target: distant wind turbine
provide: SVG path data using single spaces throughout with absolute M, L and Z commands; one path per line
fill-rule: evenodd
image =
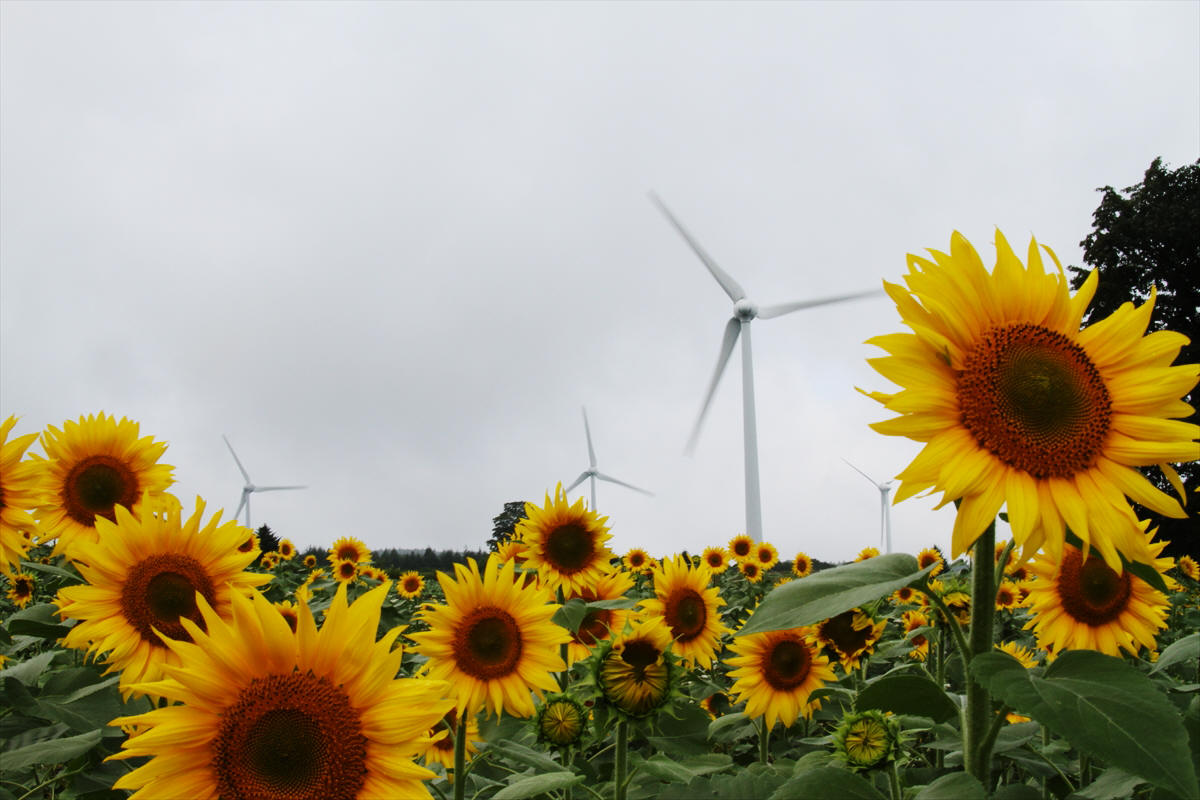
M 719 382 L 739 335 L 742 339 L 742 375 L 745 475 L 746 533 L 756 541 L 762 541 L 762 527 L 750 324 L 754 318 L 770 319 L 804 309 L 880 294 L 881 290 L 870 290 L 818 299 L 797 301 L 776 305 L 760 307 L 748 299 L 743 288 L 710 257 L 656 195 L 652 192 L 649 196 L 685 240 L 734 303 L 734 315 L 726 324 L 724 334 L 715 369 L 699 415 L 685 451 L 692 452 Z
M 607 475 L 598 471 L 597 464 L 585 407 L 583 407 L 583 418 L 587 442 L 589 461 L 589 466 L 565 491 L 569 493 L 586 479 L 590 478 L 591 498 L 591 510 L 596 510 L 596 483 L 597 479 L 617 484 L 652 497 L 653 493 Z
M 290 486 L 257 486 L 251 481 L 250 477 L 232 447 L 227 437 L 223 435 L 224 440 L 245 480 L 245 484 L 242 489 L 241 500 L 233 516 L 236 520 L 244 506 L 246 513 L 245 527 L 251 527 L 250 518 L 250 495 L 256 492 L 301 489 L 307 488 L 307 486 L 298 485 Z
M 890 506 L 887 498 L 895 483 L 894 479 L 884 482 L 878 482 L 862 470 L 847 460 L 842 459 L 852 468 L 863 476 L 879 489 L 881 496 L 881 545 L 884 549 L 885 554 L 890 554 L 892 550 L 890 512 Z

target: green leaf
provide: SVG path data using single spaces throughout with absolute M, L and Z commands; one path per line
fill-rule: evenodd
M 6 678 L 14 678 L 28 686 L 35 685 L 38 679 L 54 658 L 60 651 L 54 650 L 48 650 L 20 663 L 0 671 L 0 681 Z
M 1120 800 L 1133 796 L 1135 789 L 1146 782 L 1142 777 L 1132 774 L 1118 767 L 1109 767 L 1096 780 L 1085 788 L 1077 791 L 1076 795 L 1094 800 Z
M 493 800 L 521 800 L 568 787 L 583 781 L 584 776 L 567 771 L 558 771 L 521 778 L 499 791 L 493 796 Z
M 902 553 L 892 553 L 822 571 L 805 578 L 778 586 L 767 595 L 736 635 L 786 629 L 814 624 L 875 600 L 925 577 L 932 571 L 934 564 L 921 571 L 914 556 Z
M 1038 721 L 1081 750 L 1183 797 L 1197 795 L 1197 779 L 1188 748 L 1186 732 L 1176 709 L 1147 676 L 1116 658 L 1091 651 L 1066 651 L 1040 676 L 1024 668 L 1008 654 L 996 652 L 980 654 L 972 659 L 971 669 L 976 678 L 996 697 L 1017 711 Z
M 641 602 L 639 599 L 622 596 L 615 598 L 591 601 L 586 603 L 587 609 L 630 609 L 635 607 Z
M 21 567 L 56 576 L 68 581 L 72 584 L 76 584 L 81 582 L 81 576 L 77 574 L 53 565 L 46 565 L 39 562 L 25 561 L 21 561 Z
M 494 741 L 488 744 L 487 749 L 491 752 L 497 754 L 506 759 L 535 769 L 544 773 L 562 771 L 563 765 L 545 754 L 514 742 Z
M 709 725 L 707 735 L 708 739 L 718 743 L 725 743 L 749 736 L 755 732 L 755 728 L 751 719 L 742 712 L 735 712 L 715 719 Z
M 580 598 L 572 598 L 562 605 L 554 614 L 551 621 L 573 633 L 577 632 L 587 614 L 587 603 Z
M 986 800 L 987 792 L 981 783 L 974 777 L 964 772 L 957 772 L 941 776 L 926 786 L 917 793 L 914 800 Z
M 931 718 L 937 722 L 944 722 L 959 714 L 959 707 L 935 682 L 920 674 L 900 673 L 885 676 L 863 688 L 858 694 L 856 704 L 857 710 L 878 709 L 903 714 L 917 714 Z
M 1163 650 L 1150 672 L 1152 674 L 1178 663 L 1186 663 L 1194 665 L 1200 661 L 1200 631 L 1181 638 Z
M 993 800 L 1042 800 L 1043 795 L 1040 789 L 1024 784 L 1008 784 L 999 788 L 993 796 Z
M 56 764 L 65 762 L 92 749 L 102 738 L 102 730 L 93 730 L 79 735 L 43 741 L 13 750 L 4 753 L 4 770 L 9 771 L 16 771 L 33 764 Z
M 650 758 L 640 763 L 637 768 L 639 772 L 642 772 L 658 780 L 668 783 L 687 783 L 696 777 L 695 773 L 661 753 L 656 753 Z
M 782 785 L 770 796 L 770 800 L 813 800 L 813 798 L 839 798 L 839 800 L 885 800 L 884 796 L 867 780 L 852 772 L 837 767 L 825 766 L 809 770 L 794 776 Z

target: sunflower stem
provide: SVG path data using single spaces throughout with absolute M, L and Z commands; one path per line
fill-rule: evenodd
M 464 800 L 466 787 L 465 774 L 467 727 L 464 720 L 463 724 L 456 725 L 452 732 L 454 736 L 454 800 Z
M 759 755 L 760 761 L 763 765 L 767 765 L 769 761 L 769 751 L 770 729 L 766 722 L 765 716 L 760 720 L 759 733 Z
M 996 564 L 995 589 L 993 593 L 993 603 L 998 596 L 999 590 L 1004 580 L 1005 571 L 1015 544 L 1015 539 L 1010 539 L 1006 544 Z
M 966 682 L 966 701 L 964 709 L 963 736 L 964 768 L 986 787 L 990 784 L 991 744 L 988 740 L 987 731 L 992 721 L 992 699 L 986 687 L 974 678 L 968 661 L 976 655 L 989 652 L 993 649 L 993 626 L 995 615 L 995 524 L 994 519 L 973 545 L 973 555 L 968 657 L 964 661 L 964 674 Z
M 889 763 L 888 774 L 889 786 L 892 800 L 904 800 L 899 778 L 897 761 L 893 760 Z
M 614 800 L 626 800 L 626 778 L 628 767 L 628 722 L 622 719 L 617 722 L 616 729 L 616 742 L 614 776 Z
M 957 618 L 940 597 L 927 584 L 924 588 L 925 593 L 930 600 L 941 612 L 946 622 L 945 626 L 940 627 L 940 630 L 948 629 L 965 667 L 969 660 L 970 650 L 966 637 Z M 945 669 L 945 655 L 944 652 L 941 667 L 943 678 Z

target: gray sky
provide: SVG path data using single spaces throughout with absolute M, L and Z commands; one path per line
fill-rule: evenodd
M 993 263 L 996 226 L 1022 254 L 1031 233 L 1076 265 L 1102 186 L 1135 184 L 1156 155 L 1179 167 L 1200 150 L 1200 3 L 797 3 L 793 4 L 35 3 L 0 2 L 0 415 L 20 414 L 17 435 L 100 410 L 135 419 L 168 449 L 185 505 L 197 494 L 232 513 L 243 482 L 220 437 L 227 433 L 256 484 L 307 483 L 309 490 L 256 495 L 253 516 L 303 547 L 354 534 L 373 547 L 481 547 L 506 500 L 538 500 L 588 465 L 580 408 L 587 404 L 600 470 L 656 492 L 654 499 L 600 483 L 599 510 L 609 516 L 616 552 L 642 545 L 656 555 L 724 543 L 744 529 L 740 356 L 731 359 L 693 458 L 683 456 L 732 304 L 646 196 L 655 189 L 719 263 L 762 305 L 872 288 L 903 274 L 905 253 L 945 247 L 957 228 Z M 889 414 L 853 389 L 890 387 L 864 360 L 881 353 L 862 341 L 901 328 L 895 307 L 883 296 L 754 323 L 754 348 L 765 536 L 783 551 L 842 561 L 879 540 L 879 494 L 841 458 L 883 478 L 897 473 L 920 446 L 867 428 Z M 952 513 L 918 497 L 892 510 L 896 549 L 949 544 Z

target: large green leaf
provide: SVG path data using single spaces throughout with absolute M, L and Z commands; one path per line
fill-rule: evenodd
M 49 650 L 0 671 L 0 681 L 6 678 L 13 678 L 28 686 L 35 685 L 38 679 L 54 658 L 61 651 Z
M 839 800 L 884 800 L 884 796 L 866 779 L 845 769 L 831 766 L 823 766 L 806 771 L 792 777 L 782 785 L 770 796 L 770 800 L 814 800 L 814 798 L 839 798 Z
M 664 782 L 671 783 L 688 783 L 698 775 L 662 753 L 657 753 L 636 766 L 638 771 Z
M 1146 782 L 1141 777 L 1130 773 L 1117 767 L 1111 767 L 1103 772 L 1097 779 L 1085 788 L 1078 790 L 1076 794 L 1091 800 L 1120 800 L 1133 796 L 1134 790 Z
M 964 772 L 955 772 L 940 777 L 920 790 L 913 800 L 986 800 L 987 792 L 978 779 Z
M 571 786 L 584 780 L 584 776 L 567 771 L 558 771 L 521 778 L 497 792 L 492 800 L 522 800 L 542 794 Z
M 1151 675 L 1177 663 L 1185 663 L 1195 665 L 1200 662 L 1200 632 L 1196 632 L 1182 638 L 1173 643 L 1163 650 L 1151 671 Z
M 514 742 L 498 741 L 492 741 L 487 745 L 487 750 L 506 759 L 535 769 L 541 772 L 554 772 L 561 771 L 564 765 L 554 760 L 544 753 Z
M 29 765 L 40 763 L 49 764 L 56 764 L 65 762 L 88 751 L 102 739 L 103 730 L 94 730 L 79 735 L 48 740 L 5 752 L 3 758 L 3 766 L 6 771 L 18 771 Z
M 1186 731 L 1177 710 L 1147 676 L 1116 658 L 1089 650 L 1064 652 L 1041 676 L 1023 667 L 1008 654 L 996 652 L 977 655 L 971 662 L 972 673 L 992 694 L 1018 712 L 1030 716 L 1070 742 L 1080 750 L 1130 772 L 1183 797 L 1198 795 L 1196 776 L 1188 748 Z
M 933 565 L 921 570 L 913 556 L 901 552 L 876 557 L 827 570 L 776 587 L 764 599 L 737 634 L 759 633 L 814 624 L 856 607 L 866 604 L 923 578 L 933 569 Z
M 910 714 L 928 717 L 937 722 L 943 722 L 956 716 L 959 711 L 957 704 L 933 681 L 921 674 L 897 673 L 882 677 L 863 688 L 858 694 L 855 707 L 860 710 L 877 709 L 903 714 Z

